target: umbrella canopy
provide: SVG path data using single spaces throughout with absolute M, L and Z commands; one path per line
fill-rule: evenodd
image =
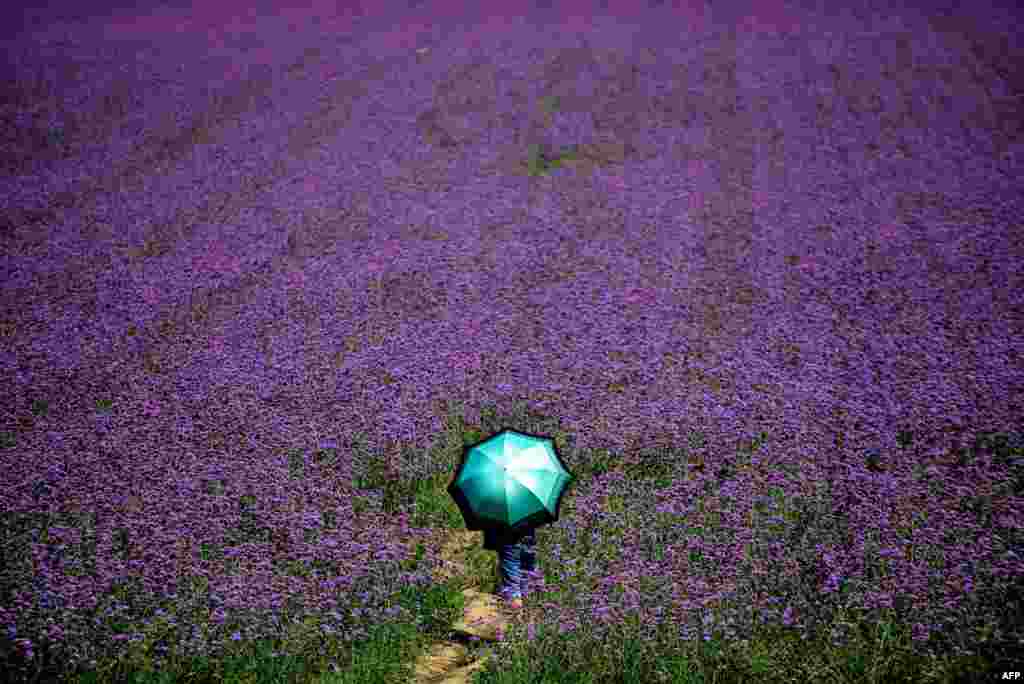
M 562 497 L 573 476 L 566 469 L 551 439 L 506 429 L 464 451 L 462 461 L 448 490 L 460 509 L 468 530 L 524 530 L 557 521 Z

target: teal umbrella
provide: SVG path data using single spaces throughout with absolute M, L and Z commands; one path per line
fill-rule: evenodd
M 558 520 L 561 498 L 573 476 L 568 472 L 550 439 L 506 429 L 464 451 L 462 461 L 448 490 L 459 507 L 468 530 L 526 530 Z

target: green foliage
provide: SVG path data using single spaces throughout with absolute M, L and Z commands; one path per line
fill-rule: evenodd
M 675 625 L 665 623 L 652 638 L 634 615 L 629 616 L 598 637 L 578 628 L 564 633 L 542 624 L 532 641 L 519 633 L 510 634 L 499 658 L 475 677 L 476 684 L 533 682 L 609 684 L 615 682 L 847 681 L 851 682 L 956 681 L 988 666 L 980 656 L 939 661 L 915 654 L 907 626 L 869 616 L 843 616 L 846 638 L 842 644 L 831 643 L 826 629 L 806 640 L 779 626 L 763 626 L 744 643 L 724 641 L 717 632 L 707 639 L 679 640 Z M 265 682 L 391 684 L 407 680 L 408 664 L 431 643 L 449 638 L 450 625 L 464 612 L 463 578 L 456 577 L 443 584 L 405 584 L 392 594 L 387 604 L 403 611 L 401 618 L 378 625 L 365 624 L 366 636 L 355 641 L 326 635 L 316 615 L 306 615 L 274 640 L 243 640 L 223 646 L 202 657 L 180 655 L 179 632 L 168 614 L 141 628 L 117 613 L 108 620 L 108 629 L 142 636 L 119 659 L 104 661 L 93 671 L 79 670 L 65 680 L 78 683 Z M 431 475 L 403 474 L 369 453 L 358 435 L 352 448 L 360 467 L 355 478 L 358 492 L 381 491 L 386 512 L 410 511 L 413 527 L 462 528 L 461 514 L 447 492 L 453 466 L 464 449 L 506 428 L 552 437 L 585 491 L 594 478 L 621 464 L 630 481 L 665 489 L 685 474 L 688 451 L 705 443 L 698 433 L 682 447 L 642 447 L 638 458 L 626 459 L 599 448 L 582 455 L 558 421 L 535 413 L 522 401 L 505 408 L 491 403 L 481 408 L 479 424 L 471 425 L 461 416 L 462 405 L 449 403 L 445 431 L 429 451 Z M 563 532 L 542 537 L 542 557 L 557 543 L 564 557 L 575 559 L 576 574 L 560 572 L 541 562 L 547 588 L 533 599 L 539 604 L 581 605 L 598 586 L 586 566 L 621 562 L 621 550 L 591 543 L 591 529 L 581 529 L 571 545 Z M 225 546 L 268 537 L 270 529 L 258 524 L 255 495 L 247 493 L 236 500 L 241 521 L 222 543 L 201 543 L 200 554 L 205 559 L 224 558 Z M 473 548 L 464 560 L 473 585 L 487 587 L 497 580 L 492 554 Z M 609 517 L 600 523 L 610 530 L 621 524 L 638 526 L 627 497 L 615 493 L 606 498 Z M 767 492 L 778 516 L 799 518 L 812 513 L 774 487 Z M 1020 453 L 1020 446 L 1004 434 L 979 438 L 978 445 L 1008 459 Z M 150 611 L 135 599 L 142 590 L 136 582 L 113 585 L 107 606 L 116 601 Z M 666 542 L 652 530 L 636 547 L 650 562 L 665 558 Z M 719 471 L 719 478 L 736 477 L 738 465 L 769 438 L 764 432 L 739 449 L 736 461 Z M 409 573 L 429 571 L 427 546 L 421 542 L 399 568 Z M 640 590 L 660 600 L 672 591 L 661 578 L 647 577 L 638 585 Z M 114 550 L 126 558 L 132 555 L 137 544 L 124 529 L 115 531 Z M 288 453 L 292 477 L 310 477 L 301 449 Z M 184 595 L 205 596 L 207 579 L 197 576 L 185 581 Z M 314 451 L 313 465 L 334 465 L 338 456 L 336 449 Z M 209 495 L 225 495 L 226 480 L 206 482 Z M 964 505 L 980 513 L 986 502 L 978 496 Z M 277 571 L 308 574 L 311 568 L 300 564 Z M 290 601 L 284 614 L 302 615 L 302 606 Z M 700 550 L 688 551 L 692 564 L 703 562 Z M 368 506 L 366 497 L 355 496 L 353 507 Z M 767 516 L 770 507 L 762 500 L 755 507 Z M 324 523 L 329 529 L 340 522 L 325 515 Z M 201 609 L 187 619 L 209 619 Z M 45 542 L 48 524 L 43 521 L 39 533 Z M 901 433 L 901 443 L 910 445 L 909 433 Z M 178 627 L 185 618 L 183 610 L 176 615 Z M 317 572 L 331 573 L 330 567 L 316 567 Z M 13 540 L 13 526 L 5 535 Z
M 578 159 L 579 155 L 575 147 L 566 148 L 556 155 L 550 155 L 543 152 L 541 146 L 537 144 L 531 144 L 528 148 L 527 166 L 529 175 L 534 176 L 538 176 L 561 167 L 565 161 L 570 161 Z

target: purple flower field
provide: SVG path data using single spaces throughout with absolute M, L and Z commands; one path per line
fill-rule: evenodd
M 868 625 L 894 614 L 920 654 L 972 654 L 992 643 L 1024 645 L 1009 616 L 1024 573 L 1024 268 L 1021 13 L 1012 9 L 942 10 L 919 3 L 757 2 L 518 2 L 313 2 L 171 3 L 144 12 L 110 7 L 72 16 L 13 14 L 5 24 L 0 169 L 0 473 L 0 625 L 22 662 L 37 663 L 44 648 L 76 666 L 119 657 L 167 624 L 184 651 L 213 653 L 231 641 L 266 638 L 309 616 L 344 641 L 359 641 L 363 626 L 410 619 L 395 593 L 429 576 L 409 570 L 410 542 L 451 518 L 421 510 L 447 483 L 467 434 L 484 432 L 489 409 L 544 416 L 580 479 L 563 519 L 538 534 L 551 593 L 544 618 L 563 636 L 585 624 L 601 636 L 634 613 L 642 629 L 669 629 L 680 639 L 747 640 L 759 619 L 810 636 L 842 613 Z

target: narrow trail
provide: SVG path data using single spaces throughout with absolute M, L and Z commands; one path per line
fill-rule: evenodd
M 505 609 L 499 597 L 474 585 L 469 576 L 466 562 L 467 552 L 482 545 L 482 533 L 455 529 L 438 529 L 425 540 L 421 535 L 410 540 L 410 548 L 420 541 L 440 549 L 439 556 L 443 563 L 433 571 L 435 582 L 445 582 L 454 577 L 464 577 L 465 583 L 462 593 L 466 600 L 462 618 L 452 624 L 451 640 L 432 643 L 425 652 L 409 665 L 412 673 L 411 684 L 467 684 L 472 681 L 473 674 L 485 667 L 488 657 L 473 657 L 469 645 L 473 636 L 487 642 L 498 642 L 498 631 L 507 633 L 514 622 L 527 622 L 538 618 L 538 610 L 525 608 L 514 613 Z

